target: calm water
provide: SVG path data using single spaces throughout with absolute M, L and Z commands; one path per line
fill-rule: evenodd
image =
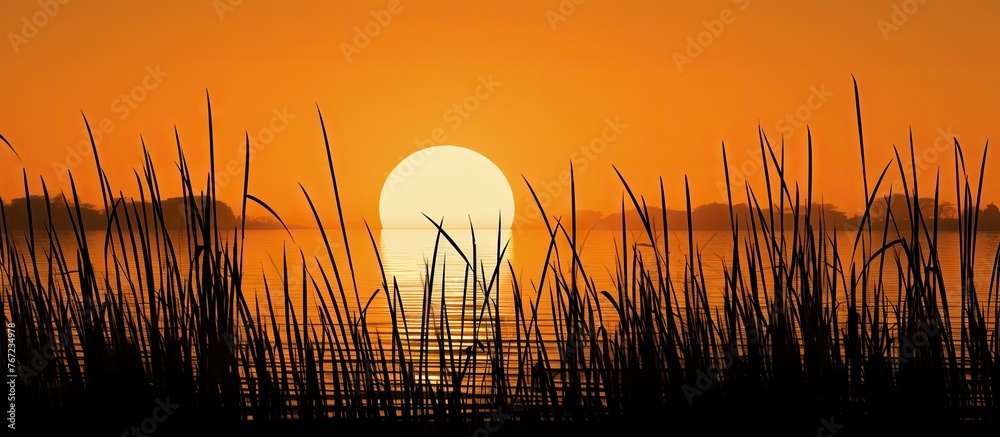
M 474 286 L 465 260 L 447 240 L 440 238 L 437 266 L 433 276 L 432 317 L 436 320 L 441 310 L 439 303 L 443 295 L 450 321 L 456 319 L 462 307 L 463 290 L 475 286 L 477 302 L 482 303 L 483 289 L 490 289 L 490 298 L 498 299 L 502 319 L 513 322 L 513 290 L 515 278 L 526 299 L 535 300 L 549 244 L 546 231 L 478 231 L 475 236 L 478 280 Z M 390 291 L 397 284 L 408 321 L 419 324 L 425 285 L 437 235 L 434 230 L 376 230 L 370 238 L 366 230 L 349 230 L 348 235 L 359 298 L 355 298 L 354 289 L 342 236 L 337 230 L 329 234 L 337 264 L 352 311 L 357 311 L 357 299 L 364 305 L 377 290 L 381 290 L 367 311 L 369 324 L 383 328 L 389 326 L 388 307 L 379 256 Z M 252 303 L 257 298 L 265 310 L 265 280 L 270 287 L 278 319 L 282 320 L 283 256 L 286 252 L 291 302 L 300 310 L 303 296 L 302 259 L 306 261 L 306 272 L 320 285 L 323 296 L 327 297 L 318 265 L 323 266 L 332 284 L 336 287 L 333 270 L 319 230 L 294 230 L 291 237 L 283 230 L 259 230 L 246 233 L 244 273 L 244 293 Z M 616 279 L 619 275 L 623 240 L 622 232 L 608 231 L 580 232 L 580 259 L 586 274 L 598 291 L 606 290 L 617 296 Z M 724 277 L 723 267 L 732 265 L 732 240 L 727 232 L 694 232 L 696 250 L 701 252 L 701 266 L 711 305 L 721 304 Z M 960 301 L 959 280 L 958 233 L 942 232 L 939 237 L 939 250 L 949 302 L 954 309 Z M 985 306 L 990 275 L 1000 238 L 1000 233 L 981 233 L 977 240 L 975 272 L 979 293 Z M 676 288 L 682 291 L 688 247 L 687 233 L 668 234 L 670 271 Z M 649 263 L 655 256 L 642 233 L 635 232 L 625 236 L 630 273 L 633 257 L 637 253 Z M 104 232 L 92 232 L 87 235 L 93 260 L 104 261 Z M 888 258 L 883 284 L 892 301 L 899 286 L 893 260 Z M 554 281 L 550 273 L 542 289 L 540 320 L 543 325 L 552 318 L 548 293 Z M 453 238 L 469 260 L 473 260 L 473 237 L 469 231 L 454 231 Z M 845 269 L 849 269 L 854 234 L 843 232 L 837 235 Z M 569 277 L 569 248 L 561 238 L 561 258 L 552 257 L 550 264 L 559 263 Z M 72 234 L 63 235 L 64 253 L 70 254 L 76 249 L 66 243 L 73 241 Z M 505 247 L 498 276 L 494 277 L 498 256 L 498 240 L 501 251 Z M 611 319 L 614 315 L 611 306 L 602 301 L 602 313 Z M 310 286 L 307 295 L 313 305 L 316 301 L 316 290 Z M 47 243 L 39 239 L 38 250 L 42 255 L 48 250 Z M 140 280 L 132 265 L 132 272 L 123 282 Z M 99 262 L 99 282 L 109 269 Z M 38 256 L 40 268 L 45 268 L 44 256 Z M 470 304 L 473 298 L 471 294 L 465 297 Z M 126 239 L 127 253 L 132 254 Z
M 430 389 L 448 378 L 448 368 L 434 365 L 457 351 L 472 350 L 473 337 L 490 335 L 489 327 L 470 323 L 475 317 L 462 311 L 480 307 L 486 289 L 497 300 L 508 352 L 514 341 L 514 319 L 514 286 L 518 283 L 528 306 L 539 294 L 537 327 L 544 342 L 536 346 L 557 361 L 563 352 L 556 336 L 549 291 L 554 281 L 550 273 L 540 287 L 540 283 L 550 241 L 545 231 L 504 232 L 478 232 L 473 256 L 473 235 L 467 232 L 455 232 L 455 243 L 477 267 L 473 278 L 461 253 L 446 240 L 440 239 L 437 268 L 433 271 L 429 326 L 432 341 L 446 330 L 455 347 L 428 344 L 425 352 L 420 349 L 423 300 L 437 234 L 433 231 L 383 230 L 370 235 L 364 230 L 348 232 L 356 284 L 352 280 L 344 243 L 339 232 L 330 233 L 332 248 L 352 314 L 375 295 L 366 313 L 371 340 L 389 346 L 391 322 L 383 275 L 391 290 L 398 286 L 409 334 L 399 334 L 408 353 L 424 354 L 425 366 L 415 370 L 415 378 Z M 277 324 L 284 324 L 284 272 L 287 268 L 289 300 L 302 322 L 303 295 L 308 299 L 307 306 L 314 309 L 321 294 L 329 305 L 321 268 L 336 288 L 332 266 L 319 230 L 295 230 L 290 237 L 285 231 L 247 231 L 244 251 L 243 290 L 252 310 L 259 304 L 263 317 L 267 317 L 265 283 L 270 290 Z M 597 291 L 607 290 L 616 297 L 624 242 L 630 275 L 636 254 L 649 262 L 657 256 L 639 233 L 624 235 L 617 231 L 580 232 L 580 263 Z M 95 261 L 100 285 L 108 281 L 129 300 L 131 284 L 143 283 L 145 273 L 137 270 L 129 241 L 112 243 L 107 249 L 102 231 L 86 234 L 91 257 Z M 710 305 L 718 306 L 723 302 L 724 268 L 732 265 L 732 242 L 728 232 L 695 232 L 693 236 Z M 939 235 L 940 260 L 953 320 L 960 316 L 958 233 L 944 232 Z M 1000 237 L 1000 233 L 983 233 L 978 236 L 975 269 L 977 287 L 984 311 L 989 300 L 988 286 Z M 683 290 L 689 249 L 685 232 L 668 234 L 669 270 L 676 290 Z M 484 387 L 471 388 L 478 381 L 484 381 L 494 372 L 488 359 L 474 360 L 464 390 L 485 394 Z M 889 302 L 895 303 L 899 283 L 894 264 L 895 251 L 887 260 L 883 286 Z M 76 282 L 74 235 L 64 233 L 60 238 L 71 270 L 67 276 Z M 335 358 L 351 362 L 355 372 L 370 368 L 370 361 L 346 347 Z M 853 236 L 847 232 L 836 235 L 846 271 L 850 269 Z M 46 282 L 48 242 L 37 238 L 36 257 L 42 280 Z M 604 297 L 597 299 L 607 329 L 614 330 L 615 313 Z M 401 388 L 401 371 L 396 360 L 390 360 L 386 370 L 391 376 L 384 382 Z M 561 257 L 548 260 L 569 272 L 569 249 L 563 240 Z M 332 358 L 333 350 L 328 350 L 322 373 L 331 374 L 342 370 Z M 188 247 L 177 247 L 182 275 L 186 283 Z M 14 234 L 14 243 L 26 254 L 25 239 Z M 105 253 L 128 254 L 129 261 L 117 260 Z M 318 311 L 311 309 L 309 322 L 319 323 Z M 159 289 L 161 272 L 155 271 L 153 281 Z M 517 372 L 510 372 L 510 384 L 517 384 Z M 284 383 L 293 386 L 293 375 L 286 375 Z M 447 326 L 439 322 L 443 312 L 447 312 Z M 334 297 L 343 305 L 339 290 L 333 290 Z M 771 272 L 765 264 L 763 270 L 769 282 Z M 853 257 L 855 264 L 863 259 L 860 253 Z M 498 257 L 498 246 L 506 250 Z M 174 242 L 186 241 L 178 235 Z M 319 291 L 310 284 L 319 283 Z

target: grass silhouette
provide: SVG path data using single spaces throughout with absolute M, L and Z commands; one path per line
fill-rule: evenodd
M 127 198 L 111 186 L 92 140 L 106 223 L 103 248 L 88 247 L 75 180 L 70 174 L 71 196 L 61 197 L 73 223 L 73 242 L 55 231 L 52 210 L 33 211 L 28 201 L 29 229 L 22 235 L 10 229 L 0 200 L 0 318 L 16 328 L 18 423 L 57 432 L 90 429 L 120 434 L 149 416 L 160 399 L 180 406 L 159 425 L 160 433 L 239 430 L 242 434 L 326 431 L 442 435 L 550 433 L 559 430 L 584 434 L 692 427 L 712 432 L 763 429 L 812 433 L 833 421 L 840 436 L 878 429 L 917 433 L 937 429 L 996 430 L 1000 424 L 1000 337 L 1000 246 L 989 278 L 975 278 L 974 264 L 986 151 L 979 166 L 979 184 L 973 187 L 960 144 L 954 141 L 959 254 L 961 302 L 949 302 L 941 269 L 937 224 L 919 208 L 915 169 L 906 169 L 897 150 L 895 162 L 909 207 L 905 217 L 890 215 L 873 229 L 870 213 L 892 162 L 869 182 L 857 86 L 855 90 L 866 211 L 852 241 L 841 241 L 813 207 L 811 132 L 808 137 L 809 171 L 805 190 L 785 178 L 784 154 L 759 130 L 765 188 L 727 186 L 733 247 L 724 267 L 723 305 L 710 306 L 701 257 L 689 228 L 683 278 L 671 277 L 665 193 L 660 179 L 659 218 L 617 173 L 646 232 L 646 246 L 626 245 L 625 202 L 614 290 L 599 290 L 580 260 L 576 214 L 566 222 L 542 213 L 550 240 L 537 285 L 525 290 L 509 263 L 489 270 L 478 264 L 480 245 L 502 260 L 507 247 L 500 237 L 464 250 L 438 221 L 434 255 L 427 267 L 419 316 L 405 314 L 401 289 L 382 269 L 382 288 L 367 297 L 359 293 L 331 148 L 321 113 L 327 162 L 338 213 L 334 226 L 324 222 L 307 190 L 301 188 L 325 243 L 326 259 L 308 260 L 303 252 L 283 254 L 281 277 L 264 280 L 264 300 L 248 299 L 243 288 L 245 223 L 233 229 L 220 228 L 216 208 L 214 135 L 208 102 L 210 172 L 206 185 L 197 188 L 178 138 L 177 154 L 187 222 L 184 230 L 167 229 L 157 174 L 144 144 L 144 166 L 134 173 L 140 199 Z M 460 315 L 444 303 L 446 284 L 435 282 L 439 249 L 454 248 L 465 263 Z M 366 311 L 375 299 L 386 300 L 392 331 L 372 332 Z M 512 275 L 513 321 L 500 318 L 500 275 L 505 267 Z M 285 226 L 279 214 L 249 191 L 250 154 L 247 147 L 240 218 L 251 202 L 263 207 Z M 751 207 L 748 216 L 733 212 L 734 197 L 743 196 Z M 45 215 L 47 228 L 35 228 L 33 215 Z M 551 317 L 553 334 L 543 333 L 540 321 Z M 571 177 L 572 210 L 576 211 L 576 187 Z M 898 283 L 898 294 L 885 290 L 888 283 Z M 288 269 L 297 256 L 303 269 Z M 685 198 L 689 224 L 692 198 Z M 31 197 L 25 173 L 24 198 Z M 369 228 L 369 243 L 379 249 Z

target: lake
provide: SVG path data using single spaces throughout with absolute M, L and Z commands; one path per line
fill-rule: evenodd
M 461 311 L 463 299 L 470 305 L 474 297 L 481 304 L 484 289 L 490 290 L 490 299 L 497 299 L 502 320 L 513 320 L 513 279 L 527 299 L 535 300 L 541 283 L 539 322 L 548 332 L 552 314 L 548 294 L 554 283 L 550 270 L 543 285 L 541 275 L 551 240 L 545 230 L 513 231 L 476 231 L 475 242 L 478 282 L 472 283 L 465 259 L 444 237 L 439 240 L 437 264 L 434 272 L 431 317 L 437 319 L 442 294 L 450 318 Z M 374 230 L 371 235 L 365 230 L 347 230 L 358 296 L 356 297 L 342 233 L 338 230 L 327 233 L 351 310 L 355 313 L 380 289 L 367 310 L 368 325 L 387 330 L 391 325 L 382 274 L 392 290 L 395 283 L 408 321 L 419 324 L 430 260 L 439 233 L 435 230 Z M 303 258 L 310 284 L 315 280 L 327 298 L 319 265 L 323 267 L 339 297 L 339 291 L 320 229 L 295 229 L 289 233 L 283 230 L 247 230 L 244 251 L 243 291 L 251 306 L 260 301 L 263 314 L 267 314 L 265 283 L 271 288 L 276 318 L 283 322 L 283 253 L 287 254 L 290 302 L 299 310 L 303 295 Z M 580 289 L 587 289 L 584 276 L 596 292 L 606 290 L 617 297 L 623 249 L 628 256 L 627 271 L 632 278 L 635 255 L 640 255 L 655 277 L 657 273 L 651 262 L 656 257 L 643 232 L 589 231 L 578 232 L 581 272 L 578 278 Z M 732 266 L 732 240 L 729 232 L 696 231 L 692 234 L 710 306 L 723 303 L 724 269 Z M 938 251 L 949 303 L 954 311 L 961 299 L 958 232 L 940 232 Z M 982 232 L 977 236 L 974 275 L 981 302 L 989 302 L 989 281 L 1000 240 L 1000 232 Z M 670 275 L 682 305 L 688 249 L 687 232 L 671 232 L 667 236 Z M 104 263 L 104 232 L 87 232 L 88 243 L 99 277 L 113 269 L 113 263 Z M 559 265 L 566 278 L 570 277 L 571 253 L 564 237 L 558 239 L 559 252 L 549 258 L 549 266 Z M 900 283 L 891 257 L 887 259 L 882 285 L 893 302 Z M 842 231 L 836 233 L 842 263 L 849 267 L 855 233 Z M 448 233 L 469 260 L 473 259 L 473 233 L 455 230 Z M 72 262 L 75 242 L 71 232 L 59 234 L 64 252 Z M 46 270 L 47 239 L 37 238 L 39 269 Z M 613 307 L 601 301 L 601 314 L 612 320 L 616 317 Z M 26 253 L 24 235 L 14 231 L 15 243 Z M 133 270 L 121 283 L 140 280 L 141 274 Z M 462 294 L 467 284 L 480 292 L 474 296 Z M 315 306 L 317 290 L 310 286 L 307 296 Z M 495 279 L 498 254 L 502 249 L 501 266 Z M 180 269 L 185 270 L 188 262 L 180 256 Z M 126 238 L 126 252 L 132 257 L 132 247 Z M 655 242 L 662 257 L 663 239 Z M 187 254 L 185 246 L 177 246 L 179 255 Z M 179 235 L 174 236 L 174 245 L 185 240 Z M 857 264 L 864 259 L 859 253 L 853 256 Z M 122 253 L 113 239 L 112 250 Z M 765 280 L 770 280 L 771 271 L 766 271 Z M 126 263 L 119 261 L 122 272 Z

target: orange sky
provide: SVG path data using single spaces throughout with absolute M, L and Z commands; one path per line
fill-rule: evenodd
M 21 168 L 34 180 L 69 187 L 60 166 L 72 167 L 85 198 L 97 202 L 99 193 L 91 157 L 69 153 L 84 139 L 81 109 L 96 128 L 106 128 L 99 149 L 113 185 L 129 194 L 135 184 L 131 169 L 141 166 L 140 134 L 151 150 L 166 194 L 178 194 L 172 128 L 177 126 L 189 160 L 198 172 L 208 172 L 205 89 L 213 96 L 219 173 L 229 168 L 234 180 L 219 179 L 222 200 L 236 200 L 241 188 L 243 131 L 261 139 L 251 166 L 251 190 L 292 222 L 312 223 L 298 181 L 320 202 L 323 214 L 335 211 L 315 105 L 322 107 L 333 142 L 347 218 L 354 224 L 364 218 L 378 226 L 378 196 L 389 171 L 437 129 L 442 142 L 475 149 L 498 165 L 513 186 L 516 208 L 523 214 L 527 193 L 521 175 L 553 192 L 552 209 L 569 202 L 558 176 L 576 158 L 580 209 L 617 210 L 623 190 L 610 166 L 617 165 L 639 192 L 657 198 L 657 176 L 665 178 L 669 206 L 683 207 L 684 175 L 690 176 L 694 204 L 724 200 L 716 185 L 724 178 L 720 144 L 725 140 L 734 166 L 743 166 L 755 182 L 762 173 L 747 151 L 757 152 L 757 121 L 774 140 L 785 133 L 790 164 L 805 161 L 805 128 L 793 128 L 786 118 L 810 124 L 815 138 L 816 184 L 826 200 L 854 213 L 863 201 L 851 75 L 859 79 L 871 176 L 892 157 L 892 144 L 904 146 L 912 125 L 919 155 L 926 152 L 928 171 L 941 164 L 946 197 L 954 196 L 951 147 L 939 140 L 940 157 L 933 145 L 939 136 L 957 135 L 977 165 L 985 141 L 996 133 L 1000 42 L 993 25 L 1000 17 L 1000 1 L 858 0 L 827 1 L 697 0 L 669 1 L 603 0 L 484 1 L 272 1 L 251 0 L 110 2 L 6 0 L 0 3 L 0 28 L 7 44 L 0 48 L 3 100 L 0 106 L 0 131 L 20 151 L 23 163 L 7 152 L 0 153 L 0 194 L 6 199 L 22 196 Z M 620 130 L 600 154 L 590 144 L 616 118 Z M 1000 184 L 988 177 L 984 200 L 1000 200 Z M 477 107 L 458 119 L 452 106 L 465 101 Z M 356 29 L 367 26 L 376 37 L 355 41 Z M 489 93 L 479 84 L 492 80 Z

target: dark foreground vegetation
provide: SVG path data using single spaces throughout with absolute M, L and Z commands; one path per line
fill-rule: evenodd
M 971 172 L 956 140 L 954 217 L 961 241 L 959 253 L 939 253 L 937 221 L 926 218 L 921 194 L 940 206 L 940 192 L 920 193 L 901 157 L 869 176 L 862 139 L 860 147 L 867 208 L 887 200 L 880 195 L 886 173 L 899 171 L 907 208 L 888 208 L 887 218 L 874 222 L 864 213 L 850 242 L 837 238 L 813 200 L 811 173 L 805 188 L 784 179 L 782 155 L 761 132 L 760 149 L 765 163 L 766 187 L 730 186 L 730 198 L 751 205 L 743 213 L 729 208 L 734 245 L 725 269 L 724 304 L 710 308 L 700 259 L 689 232 L 687 270 L 680 279 L 669 273 L 669 226 L 662 186 L 653 210 L 622 181 L 652 251 L 625 246 L 620 249 L 615 290 L 599 290 L 576 256 L 579 226 L 575 214 L 564 221 L 545 219 L 551 242 L 543 275 L 529 285 L 513 283 L 514 317 L 499 318 L 500 272 L 468 261 L 462 309 L 444 308 L 442 284 L 427 281 L 419 315 L 404 313 L 400 289 L 383 274 L 383 289 L 369 296 L 358 292 L 350 248 L 375 241 L 347 241 L 329 142 L 325 148 L 339 216 L 321 217 L 306 190 L 302 190 L 320 229 L 340 229 L 339 235 L 325 233 L 326 259 L 307 260 L 316 270 L 289 271 L 269 283 L 260 302 L 242 285 L 244 233 L 221 226 L 212 180 L 199 188 L 177 143 L 185 218 L 181 241 L 169 227 L 157 175 L 149 160 L 136 177 L 139 199 L 122 197 L 100 170 L 103 248 L 89 248 L 75 180 L 59 214 L 46 190 L 42 209 L 26 206 L 28 232 L 13 231 L 0 208 L 0 317 L 16 331 L 16 429 L 41 431 L 48 435 L 96 430 L 107 435 L 244 434 L 312 433 L 501 436 L 535 434 L 625 435 L 650 430 L 659 435 L 767 430 L 780 435 L 859 435 L 881 430 L 924 435 L 940 429 L 995 433 L 1000 427 L 1000 344 L 995 327 L 1000 319 L 1000 246 L 988 276 L 975 275 L 973 263 L 986 154 Z M 949 300 L 940 267 L 942 256 L 960 259 L 960 300 Z M 393 329 L 374 331 L 365 312 L 374 299 L 386 301 Z M 239 217 L 246 217 L 248 202 L 265 207 L 280 222 L 279 215 L 251 193 L 246 175 Z M 61 241 L 53 226 L 67 214 L 76 241 Z M 500 258 L 506 246 L 499 240 L 479 243 Z M 555 333 L 542 335 L 541 319 L 554 319 Z M 437 240 L 442 250 L 455 243 L 442 229 Z M 574 261 L 568 269 L 549 268 L 559 259 Z M 209 149 L 215 162 L 210 109 Z M 334 241 L 341 241 L 347 250 L 334 252 Z M 683 208 L 691 221 L 690 195 Z M 431 330 L 431 322 L 453 329 Z M 442 266 L 431 263 L 427 277 Z

